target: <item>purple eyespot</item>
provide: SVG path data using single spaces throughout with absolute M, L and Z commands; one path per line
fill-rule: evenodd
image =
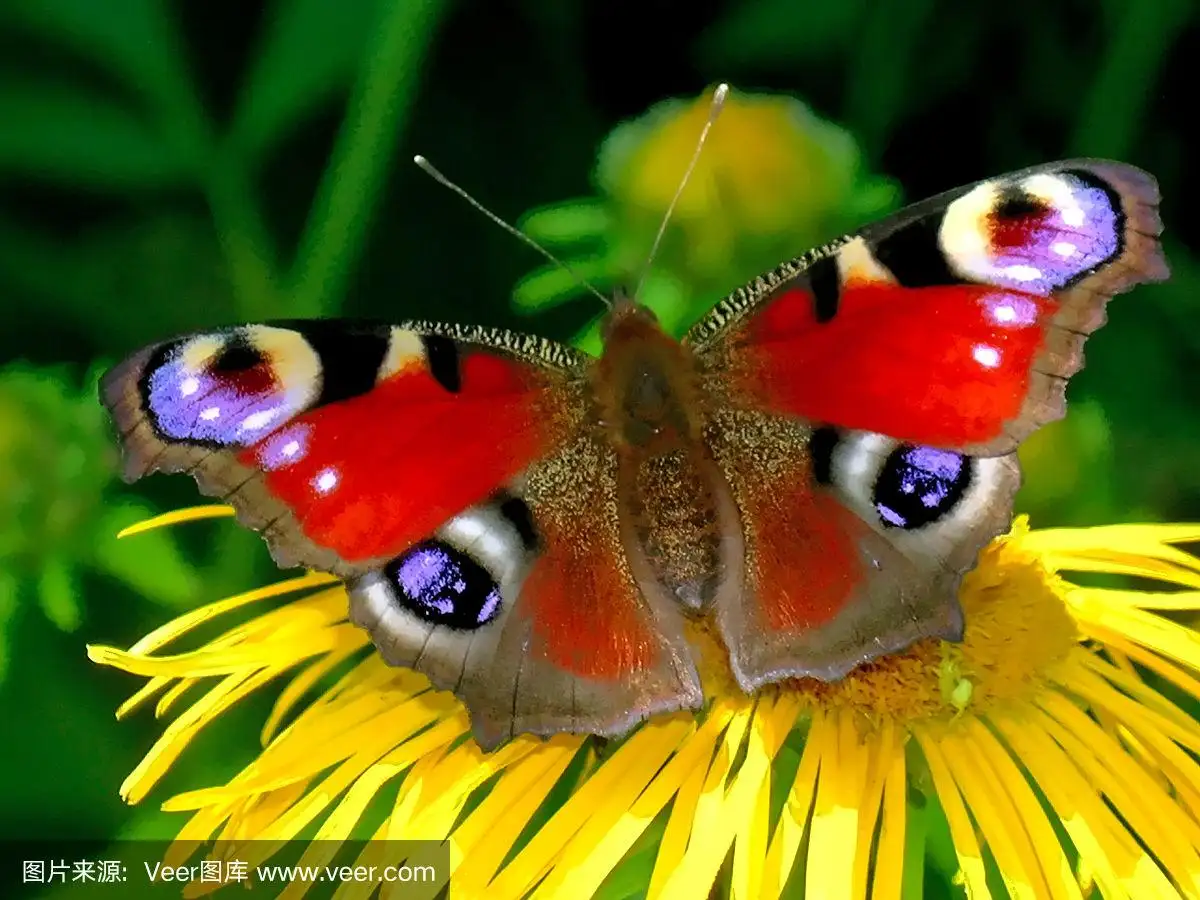
M 1084 169 L 1031 174 L 1017 181 L 988 182 L 950 204 L 942 221 L 941 242 L 957 272 L 975 280 L 1043 297 L 1069 286 L 1120 255 L 1123 248 L 1125 221 L 1119 195 L 1097 175 Z M 995 204 L 977 219 L 980 192 Z M 1021 325 L 1020 310 L 1012 309 L 1017 315 L 1007 322 L 997 319 L 997 324 Z M 999 305 L 1000 315 L 1009 315 L 1008 309 Z
M 972 461 L 960 454 L 922 446 L 902 445 L 894 450 L 885 461 L 873 489 L 873 504 L 885 526 L 907 529 L 919 528 L 940 518 L 956 506 L 969 486 L 972 475 Z
M 239 447 L 253 445 L 279 429 L 314 400 L 318 383 L 306 373 L 320 369 L 314 353 L 299 334 L 267 326 L 249 326 L 244 329 L 198 336 L 162 346 L 148 362 L 140 384 L 143 405 L 153 426 L 166 440 Z M 281 370 L 277 360 L 286 357 L 288 362 Z M 272 349 L 259 349 L 265 343 Z
M 424 621 L 460 630 L 474 630 L 492 620 L 500 612 L 501 598 L 499 587 L 492 575 L 469 555 L 439 540 L 429 540 L 416 545 L 388 564 L 384 571 L 394 587 L 400 604 Z

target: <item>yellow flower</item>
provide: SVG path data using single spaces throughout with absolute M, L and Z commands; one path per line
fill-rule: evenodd
M 669 241 L 659 256 L 659 263 L 684 274 L 689 283 L 707 286 L 711 281 L 724 290 L 816 245 L 837 237 L 863 217 L 880 214 L 894 202 L 898 193 L 892 182 L 867 175 L 853 135 L 816 115 L 802 102 L 789 96 L 748 94 L 735 91 L 730 94 L 673 212 Z M 622 224 L 616 231 L 624 245 L 621 255 L 636 273 L 674 193 L 711 108 L 711 91 L 694 100 L 665 100 L 639 118 L 615 128 L 600 149 L 596 178 Z
M 675 207 L 650 269 L 646 259 L 711 110 L 711 90 L 697 98 L 667 100 L 611 131 L 599 151 L 594 180 L 600 196 L 575 199 L 534 210 L 522 218 L 521 229 L 566 260 L 572 272 L 555 265 L 542 266 L 523 278 L 514 291 L 515 306 L 531 312 L 579 294 L 578 275 L 601 287 L 640 288 L 639 298 L 654 308 L 667 331 L 681 333 L 705 311 L 704 298 L 720 296 L 787 260 L 886 213 L 896 205 L 901 191 L 892 180 L 869 173 L 853 135 L 816 115 L 801 100 L 786 96 L 734 92 L 731 91 Z M 579 339 L 585 348 L 600 350 L 598 322 Z
M 467 714 L 452 696 L 405 669 L 388 668 L 347 620 L 347 598 L 335 579 L 310 574 L 203 607 L 153 632 L 126 651 L 92 646 L 94 661 L 150 678 L 118 712 L 122 716 L 155 695 L 164 716 L 202 680 L 209 687 L 175 718 L 120 791 L 129 803 L 142 800 L 200 730 L 231 706 L 278 676 L 290 676 L 263 728 L 261 754 L 228 783 L 170 798 L 165 809 L 189 811 L 170 861 L 219 836 L 237 842 L 311 835 L 339 842 L 353 835 L 449 839 L 455 898 L 591 897 L 622 862 L 634 853 L 653 861 L 646 896 L 706 898 L 719 877 L 737 898 L 918 896 L 930 807 L 949 828 L 958 880 L 975 900 L 1001 882 L 1015 898 L 1200 896 L 1200 725 L 1169 697 L 1200 698 L 1200 636 L 1172 615 L 1200 608 L 1200 561 L 1174 544 L 1200 540 L 1200 525 L 1113 525 L 1086 529 L 1030 530 L 1020 519 L 1009 535 L 992 542 L 964 582 L 961 593 L 968 628 L 961 644 L 927 641 L 857 670 L 834 685 L 804 680 L 741 696 L 699 632 L 709 704 L 704 713 L 665 715 L 615 745 L 566 734 L 544 741 L 526 735 L 486 755 L 469 739 Z M 240 607 L 307 592 L 197 648 L 169 654 L 162 649 L 198 627 Z M 1158 590 L 1083 587 L 1062 579 L 1058 572 L 1103 572 L 1158 581 Z M 398 782 L 395 801 L 383 818 L 361 822 L 372 800 Z M 222 506 L 162 516 L 148 527 L 230 511 Z M 348 672 L 306 706 L 300 701 L 333 670 Z M 253 864 L 272 849 L 267 841 L 247 845 L 241 857 Z M 328 852 L 329 843 L 312 844 L 309 856 Z

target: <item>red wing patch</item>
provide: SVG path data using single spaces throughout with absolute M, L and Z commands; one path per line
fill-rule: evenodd
M 815 323 L 813 295 L 801 290 L 785 291 L 749 324 L 746 346 L 735 357 L 741 385 L 755 406 L 847 428 L 873 431 L 915 443 L 954 447 L 987 442 L 1001 434 L 1004 424 L 1018 417 L 1029 391 L 1035 363 L 1058 305 L 1053 299 L 977 285 L 906 288 L 888 283 L 862 282 L 843 287 L 837 316 L 825 324 Z
M 662 649 L 652 621 L 630 578 L 621 551 L 599 517 L 592 514 L 577 522 L 577 527 L 569 530 L 544 525 L 546 550 L 536 562 L 523 587 L 523 613 L 530 618 L 533 641 L 529 652 L 557 667 L 588 678 L 614 680 L 651 668 L 660 662 Z
M 748 578 L 755 587 L 753 594 L 763 623 L 769 631 L 795 632 L 815 629 L 832 622 L 849 602 L 865 573 L 857 544 L 869 529 L 860 519 L 825 492 L 815 492 L 802 482 L 792 481 L 782 494 L 752 493 L 743 512 L 753 529 L 754 543 L 750 553 Z
M 460 390 L 451 394 L 424 368 L 410 367 L 390 376 L 365 395 L 313 410 L 295 419 L 258 444 L 237 454 L 240 464 L 264 471 L 267 489 L 291 508 L 307 539 L 331 549 L 350 563 L 395 555 L 411 543 L 430 534 L 451 515 L 486 498 L 554 447 L 554 412 L 548 386 L 540 386 L 525 366 L 497 357 L 471 353 L 462 362 Z

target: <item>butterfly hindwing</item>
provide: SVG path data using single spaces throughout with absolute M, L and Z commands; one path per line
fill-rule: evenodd
M 417 323 L 394 326 L 320 320 L 243 326 L 175 339 L 140 351 L 105 375 L 100 391 L 122 434 L 128 480 L 152 471 L 190 472 L 204 492 L 233 504 L 242 522 L 262 532 L 277 562 L 333 572 L 349 580 L 352 618 L 369 630 L 385 660 L 418 669 L 466 702 L 477 736 L 486 746 L 521 731 L 549 734 L 566 729 L 616 735 L 653 712 L 697 706 L 702 698 L 677 611 L 642 598 L 621 548 L 615 512 L 615 463 L 585 431 L 584 358 L 566 346 L 506 332 Z
M 964 623 L 956 595 L 961 574 L 973 564 L 977 549 L 1008 526 L 1019 474 L 1014 456 L 983 458 L 903 444 L 878 434 L 819 428 L 756 412 L 725 411 L 711 429 L 711 445 L 736 499 L 744 533 L 744 585 L 734 602 L 718 600 L 714 613 L 736 677 L 746 691 L 788 677 L 811 676 L 826 680 L 840 678 L 857 665 L 930 636 L 959 641 Z
M 420 668 L 440 687 L 452 690 L 469 706 L 475 738 L 486 748 L 521 732 L 549 734 L 564 731 L 617 736 L 648 715 L 699 706 L 703 699 L 679 609 L 640 591 L 620 542 L 616 517 L 616 464 L 610 449 L 584 435 L 557 454 L 532 466 L 514 494 L 465 511 L 445 524 L 431 540 L 420 543 L 381 569 L 350 583 L 352 618 L 370 632 L 388 662 Z

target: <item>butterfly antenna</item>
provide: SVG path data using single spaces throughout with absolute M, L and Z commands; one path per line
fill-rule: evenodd
M 690 161 L 664 214 L 633 294 L 635 300 L 638 296 L 659 248 L 669 222 L 676 206 L 694 170 L 711 129 L 722 109 L 729 91 L 729 84 L 721 83 L 715 89 L 709 110 L 709 114 L 698 139 Z
M 416 155 L 413 160 L 416 165 L 437 182 L 458 195 L 471 206 L 501 228 L 536 251 L 552 263 L 566 272 L 580 285 L 600 300 L 607 307 L 611 309 L 613 305 L 612 301 L 579 274 L 569 265 L 555 256 L 532 238 L 485 207 L 461 187 L 451 181 L 421 155 Z

